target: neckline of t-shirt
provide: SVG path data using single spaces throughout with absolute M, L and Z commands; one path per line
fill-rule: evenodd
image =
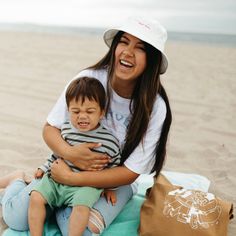
M 132 99 L 122 97 L 116 93 L 114 89 L 112 87 L 112 95 L 114 100 L 116 101 L 123 102 L 129 104 L 131 100 Z

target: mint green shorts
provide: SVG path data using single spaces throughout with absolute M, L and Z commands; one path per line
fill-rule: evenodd
M 57 207 L 61 207 L 63 205 L 70 206 L 74 207 L 72 206 L 82 205 L 91 208 L 94 204 L 99 198 L 103 189 L 99 189 L 91 187 L 79 187 L 69 186 L 57 183 L 51 178 L 46 174 L 45 174 L 41 180 L 39 182 L 32 190 L 32 191 L 36 191 L 40 193 L 44 197 L 48 204 L 51 208 Z

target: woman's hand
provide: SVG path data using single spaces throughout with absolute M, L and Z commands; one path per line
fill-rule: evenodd
M 112 168 L 107 168 L 103 170 L 99 171 L 87 171 L 73 172 L 69 167 L 64 161 L 63 159 L 56 159 L 51 166 L 51 176 L 56 182 L 67 185 L 74 186 L 89 186 L 99 188 L 113 188 L 122 185 L 130 184 L 140 175 L 134 172 L 133 172 L 124 166 L 120 166 Z
M 104 168 L 109 162 L 109 158 L 107 155 L 92 151 L 92 149 L 96 149 L 96 147 L 98 147 L 102 144 L 96 143 L 85 143 L 73 146 L 69 145 L 62 137 L 61 135 L 61 131 L 57 128 L 50 125 L 50 124 L 46 123 L 43 130 L 43 137 L 46 143 L 53 152 L 58 156 L 62 157 L 62 158 L 71 162 L 76 166 L 82 170 L 100 170 Z
M 71 174 L 72 176 L 73 172 L 70 168 L 65 162 L 63 159 L 58 159 L 54 161 L 51 166 L 51 170 L 50 175 L 53 179 L 55 181 L 61 184 L 71 185 L 69 180 L 71 179 Z
M 82 170 L 92 171 L 96 171 L 104 169 L 110 161 L 110 157 L 105 154 L 104 154 L 91 150 L 98 147 L 102 145 L 99 143 L 82 143 L 82 144 L 71 146 L 70 155 L 71 157 L 69 161 L 71 162 Z

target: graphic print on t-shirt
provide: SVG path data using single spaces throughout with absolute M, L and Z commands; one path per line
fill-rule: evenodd
M 120 142 L 120 145 L 122 145 L 125 138 L 124 136 L 126 132 L 128 124 L 129 124 L 130 120 L 130 116 L 127 116 L 123 114 L 118 111 L 113 111 L 109 110 L 107 116 L 107 118 L 102 119 L 102 124 L 116 136 Z

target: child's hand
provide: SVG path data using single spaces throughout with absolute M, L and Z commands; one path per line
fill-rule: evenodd
M 108 203 L 110 201 L 113 206 L 114 206 L 117 201 L 117 199 L 116 194 L 114 190 L 105 189 L 102 194 L 103 197 L 104 195 Z
M 43 177 L 44 173 L 44 171 L 40 169 L 37 169 L 34 174 L 34 177 L 37 179 L 39 179 Z

